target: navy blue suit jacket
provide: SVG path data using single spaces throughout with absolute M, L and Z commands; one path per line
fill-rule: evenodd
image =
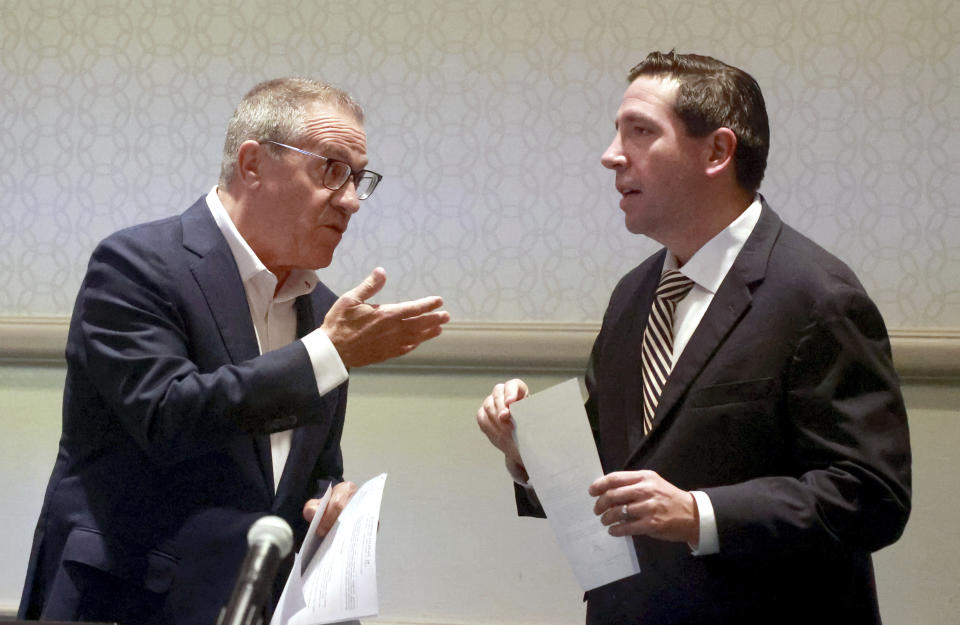
M 720 554 L 694 557 L 686 544 L 634 538 L 642 573 L 588 592 L 588 624 L 783 623 L 880 623 L 870 553 L 898 539 L 910 512 L 910 452 L 906 416 L 883 319 L 852 272 L 836 258 L 788 226 L 764 203 L 759 221 L 675 365 L 658 402 L 651 434 L 642 435 L 642 376 L 640 345 L 666 252 L 662 250 L 628 273 L 615 288 L 593 349 L 587 380 L 587 408 L 604 471 L 651 469 L 684 490 L 704 490 L 716 512 Z M 518 505 L 522 514 L 541 513 L 519 488 Z
M 291 524 L 298 545 L 308 527 L 300 514 L 305 502 L 342 478 L 340 443 L 347 394 L 346 383 L 320 397 L 308 354 L 300 341 L 260 356 L 241 279 L 229 248 L 202 198 L 182 215 L 126 229 L 106 238 L 93 253 L 75 305 L 68 338 L 62 438 L 35 534 L 20 610 L 20 618 L 212 625 L 227 599 L 247 548 L 245 533 L 257 517 L 276 514 Z M 319 326 L 336 296 L 322 285 L 296 301 L 299 336 Z M 286 471 L 274 494 L 269 433 L 295 427 Z

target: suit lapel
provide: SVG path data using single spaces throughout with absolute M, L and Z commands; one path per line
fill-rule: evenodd
M 782 225 L 778 217 L 763 200 L 760 219 L 717 291 L 708 308 L 673 369 L 664 387 L 656 409 L 651 434 L 632 447 L 625 467 L 634 463 L 639 451 L 656 436 L 657 431 L 668 427 L 677 414 L 674 409 L 749 308 L 752 301 L 752 286 L 763 279 L 772 247 L 778 236 Z M 646 306 L 643 310 L 649 310 L 649 301 Z M 630 405 L 642 406 L 642 402 Z M 644 314 L 643 325 L 647 322 Z
M 295 308 L 297 320 L 297 337 L 300 338 L 311 332 L 322 324 L 322 318 L 317 319 L 314 313 L 314 305 L 310 294 L 305 294 L 298 297 L 295 301 Z
M 319 452 L 315 447 L 318 440 L 322 442 L 323 437 L 310 436 L 310 431 L 315 425 L 296 427 L 292 433 L 290 449 L 285 466 L 313 466 L 316 456 Z M 315 313 L 315 307 L 311 293 L 298 297 L 295 301 L 295 308 L 297 319 L 297 338 L 302 337 L 320 326 L 322 322 L 322 316 L 318 319 Z M 281 499 L 288 487 L 288 482 L 296 472 L 284 470 L 281 480 L 277 488 L 277 498 Z
M 730 331 L 749 307 L 752 297 L 749 290 L 738 275 L 731 271 L 724 280 L 714 297 L 707 311 L 672 370 L 659 400 L 655 413 L 653 430 L 664 424 L 665 418 L 670 412 L 723 342 Z
M 184 247 L 194 254 L 190 267 L 220 332 L 222 340 L 233 364 L 238 364 L 259 356 L 260 352 L 243 284 L 232 253 L 212 216 L 204 198 L 201 198 L 181 216 Z M 273 474 L 269 435 L 254 435 L 253 445 L 267 491 L 273 494 Z
M 191 270 L 203 294 L 220 331 L 222 340 L 234 364 L 238 364 L 259 355 L 259 348 L 252 323 L 243 283 L 231 251 L 208 209 L 205 200 L 201 199 L 182 216 L 184 246 L 195 254 L 190 264 Z

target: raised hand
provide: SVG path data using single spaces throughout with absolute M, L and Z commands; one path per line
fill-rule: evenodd
M 337 350 L 345 366 L 358 367 L 379 362 L 408 353 L 423 342 L 439 335 L 443 324 L 449 322 L 449 313 L 438 309 L 444 304 L 442 298 L 435 296 L 400 303 L 378 305 L 365 302 L 382 289 L 386 281 L 385 270 L 377 266 L 363 282 L 341 296 L 329 310 L 321 326 Z

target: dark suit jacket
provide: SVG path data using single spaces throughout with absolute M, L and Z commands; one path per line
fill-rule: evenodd
M 309 356 L 300 341 L 260 356 L 241 279 L 228 246 L 202 198 L 182 215 L 124 230 L 108 237 L 94 251 L 76 302 L 68 338 L 62 438 L 35 534 L 20 610 L 20 618 L 212 625 L 230 592 L 247 549 L 245 534 L 256 518 L 274 513 L 291 524 L 298 545 L 307 527 L 300 513 L 305 502 L 342 478 L 340 443 L 346 400 L 346 384 L 319 397 Z M 318 327 L 336 296 L 322 285 L 296 301 L 299 335 Z M 274 495 L 269 432 L 295 428 L 286 471 Z
M 705 490 L 715 508 L 721 553 L 696 558 L 686 545 L 639 538 L 634 540 L 642 573 L 588 592 L 588 623 L 880 623 L 870 553 L 898 539 L 910 511 L 910 454 L 906 416 L 882 318 L 853 273 L 844 264 L 788 226 L 764 202 L 761 217 L 671 373 L 656 410 L 654 429 L 643 438 L 640 342 L 666 253 L 663 249 L 626 275 L 615 288 L 591 355 L 587 407 L 604 471 L 651 469 L 684 490 Z M 538 513 L 520 490 L 517 495 L 521 513 Z

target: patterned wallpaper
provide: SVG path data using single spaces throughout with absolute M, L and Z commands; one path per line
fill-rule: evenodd
M 278 75 L 306 74 L 347 87 L 365 106 L 371 167 L 387 176 L 377 194 L 362 206 L 323 280 L 339 291 L 350 287 L 378 263 L 387 267 L 389 281 L 383 300 L 441 293 L 457 321 L 533 321 L 598 322 L 617 278 L 657 246 L 624 230 L 611 175 L 599 163 L 625 83 L 625 71 L 652 49 L 703 52 L 744 68 L 758 79 L 768 102 L 773 132 L 770 165 L 762 191 L 784 218 L 854 266 L 893 327 L 960 327 L 960 143 L 960 4 L 953 0 L 878 1 L 765 0 L 442 1 L 438 0 L 215 2 L 206 1 L 0 0 L 0 315 L 68 315 L 89 254 L 97 240 L 119 227 L 179 212 L 215 183 L 226 121 L 239 97 L 257 81 Z

